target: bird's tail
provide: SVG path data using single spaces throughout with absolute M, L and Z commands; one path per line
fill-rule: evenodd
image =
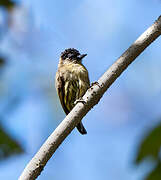
M 77 126 L 78 131 L 83 135 L 88 133 L 87 132 L 82 123 L 81 121 Z

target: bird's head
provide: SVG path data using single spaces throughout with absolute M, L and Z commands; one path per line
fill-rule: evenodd
M 67 49 L 63 52 L 61 54 L 61 58 L 63 61 L 66 60 L 77 63 L 81 63 L 82 59 L 88 54 L 80 54 L 79 51 L 73 48 L 68 48 L 70 49 Z

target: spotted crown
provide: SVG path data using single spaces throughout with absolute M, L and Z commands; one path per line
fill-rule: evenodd
M 73 48 L 69 48 L 65 50 L 65 51 L 61 53 L 61 57 L 63 60 L 67 58 L 72 59 L 76 58 L 80 55 L 79 51 Z

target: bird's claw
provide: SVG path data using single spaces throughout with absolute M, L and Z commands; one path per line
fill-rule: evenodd
M 86 104 L 86 102 L 81 98 L 77 99 L 74 103 L 75 105 L 80 102 L 84 104 Z
M 97 81 L 92 83 L 91 82 L 91 87 L 94 85 L 96 85 L 100 87 L 99 83 Z

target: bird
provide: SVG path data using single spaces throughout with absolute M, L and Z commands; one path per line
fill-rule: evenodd
M 55 80 L 55 85 L 60 101 L 61 104 L 66 115 L 68 115 L 75 105 L 77 101 L 81 100 L 82 97 L 90 86 L 90 82 L 89 78 L 88 71 L 84 65 L 82 63 L 82 59 L 88 54 L 80 54 L 80 53 L 77 49 L 73 48 L 70 48 L 66 49 L 61 53 L 58 65 L 58 69 L 56 73 Z M 76 126 L 78 130 L 82 135 L 87 134 L 87 132 L 82 122 L 82 121 Z

